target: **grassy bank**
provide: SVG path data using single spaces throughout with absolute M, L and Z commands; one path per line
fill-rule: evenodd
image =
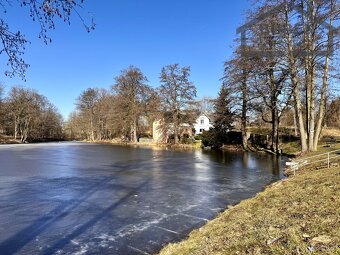
M 17 144 L 21 142 L 19 141 L 14 139 L 14 137 L 10 136 L 8 136 L 0 134 L 0 144 Z
M 139 142 L 135 143 L 127 142 L 123 142 L 119 140 L 101 140 L 99 141 L 94 141 L 95 143 L 102 144 L 122 145 L 127 146 L 149 147 L 165 148 L 182 149 L 200 149 L 201 147 L 201 142 L 200 140 L 196 140 L 192 143 L 184 144 L 167 144 L 151 142 Z M 93 141 L 88 141 L 84 140 L 83 142 L 89 142 L 91 143 Z
M 276 183 L 272 185 L 255 197 L 244 201 L 237 205 L 227 210 L 203 227 L 192 232 L 187 240 L 179 243 L 166 246 L 159 254 L 164 255 L 178 255 L 191 254 L 204 255 L 217 254 L 340 254 L 340 177 L 340 168 L 318 170 L 304 173 Z

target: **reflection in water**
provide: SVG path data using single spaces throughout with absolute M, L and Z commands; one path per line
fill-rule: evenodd
M 237 152 L 207 151 L 179 151 L 158 149 L 74 143 L 46 144 L 10 146 L 0 146 L 0 228 L 7 231 L 0 231 L 0 250 L 6 254 L 44 254 L 49 253 L 78 254 L 126 254 L 155 253 L 167 243 L 183 239 L 191 230 L 204 224 L 227 206 L 257 193 L 267 184 L 281 178 L 282 159 L 271 155 Z
M 242 155 L 242 164 L 243 162 L 242 167 L 244 168 L 248 168 L 249 166 L 248 167 L 249 159 L 249 153 L 244 152 Z

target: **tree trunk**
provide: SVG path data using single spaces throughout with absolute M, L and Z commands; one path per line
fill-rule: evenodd
M 314 144 L 314 140 L 315 118 L 315 63 L 315 52 L 316 28 L 315 5 L 314 0 L 311 0 L 311 3 L 308 5 L 311 10 L 309 10 L 310 15 L 310 19 L 309 23 L 310 23 L 308 31 L 309 33 L 308 35 L 310 39 L 309 42 L 308 47 L 309 75 L 309 80 L 310 95 L 309 102 L 309 114 L 308 137 L 308 150 L 313 152 L 314 148 L 313 146 Z
M 131 142 L 136 143 L 137 143 L 137 123 L 136 119 L 134 119 L 132 124 L 131 127 Z
M 277 113 L 277 117 L 275 121 L 276 121 L 276 135 L 275 140 L 276 138 L 276 153 L 281 153 L 280 151 L 279 136 L 279 131 L 280 121 L 280 117 L 278 115 L 278 111 Z
M 271 141 L 271 151 L 275 153 L 279 152 L 278 151 L 278 121 L 279 115 L 278 117 L 277 98 L 277 85 L 275 81 L 274 72 L 273 68 L 268 69 L 269 75 L 269 79 L 268 81 L 270 85 L 271 95 L 270 99 L 271 119 L 272 128 Z
M 309 129 L 308 136 L 309 134 L 308 141 L 308 150 L 310 151 L 314 151 L 314 137 L 315 119 L 315 85 L 314 72 L 315 71 L 311 70 L 311 91 L 310 110 Z M 311 68 L 314 69 L 314 67 Z
M 298 136 L 298 132 L 297 121 L 297 115 L 295 109 L 295 108 L 294 106 L 293 113 L 294 127 L 294 135 L 297 136 Z
M 310 43 L 311 43 L 310 24 L 311 20 L 310 19 L 311 15 L 310 14 L 310 6 L 311 5 L 307 4 L 307 12 L 304 11 L 302 14 L 303 30 L 304 28 L 303 37 L 304 49 L 305 55 L 303 56 L 304 58 L 304 64 L 305 96 L 305 107 L 306 105 L 305 114 L 305 119 L 306 133 L 308 144 L 309 142 L 310 132 L 310 128 L 311 106 L 311 78 L 310 73 L 311 69 L 311 55 L 310 57 L 311 52 Z M 304 0 L 301 1 L 302 10 L 306 9 L 305 8 L 304 4 L 305 6 Z
M 178 119 L 177 111 L 174 115 L 174 124 L 173 122 L 174 128 L 174 138 L 175 144 L 178 144 L 179 143 L 178 132 L 179 134 Z
M 20 129 L 21 137 L 21 142 L 24 143 L 25 143 L 28 137 L 29 129 L 30 118 L 25 118 L 23 125 L 23 127 L 22 125 Z
M 295 64 L 295 58 L 293 54 L 292 43 L 290 32 L 289 20 L 288 7 L 286 7 L 285 14 L 287 45 L 287 50 L 289 65 L 289 70 L 290 72 L 293 89 L 293 95 L 295 103 L 295 108 L 297 115 L 297 122 L 300 134 L 301 150 L 302 153 L 307 152 L 306 132 L 305 129 L 303 119 L 302 107 L 301 103 L 299 86 L 298 79 L 298 75 Z
M 94 134 L 93 121 L 93 117 L 91 114 L 90 121 L 90 140 L 92 141 L 96 140 L 94 138 Z
M 322 81 L 321 96 L 320 100 L 318 117 L 316 125 L 316 127 L 314 135 L 314 139 L 313 150 L 316 151 L 317 149 L 318 143 L 320 136 L 323 122 L 325 114 L 326 100 L 327 86 L 328 80 L 329 60 L 332 46 L 332 38 L 333 30 L 332 32 L 333 18 L 335 1 L 331 0 L 331 7 L 330 14 L 329 29 L 328 34 L 327 51 L 325 60 L 325 64 L 324 71 Z
M 241 125 L 242 141 L 242 145 L 244 150 L 248 150 L 247 128 L 247 77 L 246 72 L 247 71 L 243 70 L 242 90 L 242 106 Z
M 279 149 L 278 134 L 278 112 L 276 108 L 273 108 L 272 111 L 272 137 L 271 148 L 272 152 L 277 153 L 278 153 Z
M 18 123 L 16 115 L 14 118 L 14 139 L 16 140 L 18 136 Z

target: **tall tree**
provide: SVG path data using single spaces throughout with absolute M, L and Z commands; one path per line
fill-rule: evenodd
M 280 32 L 284 27 L 278 12 L 271 12 L 266 19 L 259 21 L 257 26 L 250 27 L 250 40 L 253 52 L 257 52 L 251 60 L 253 67 L 249 84 L 255 99 L 251 104 L 254 110 L 260 113 L 263 121 L 271 125 L 271 150 L 275 153 L 279 153 L 279 128 L 281 115 L 285 111 L 289 104 L 291 96 L 291 89 L 287 82 L 289 74 L 285 60 L 277 53 L 282 44 L 283 39 L 280 36 Z M 264 16 L 270 8 L 266 5 L 256 10 L 255 15 Z M 265 116 L 270 112 L 269 117 Z
M 232 107 L 231 105 L 232 101 L 231 96 L 228 89 L 225 85 L 222 85 L 217 98 L 215 101 L 214 110 L 214 127 L 217 132 L 223 137 L 225 136 L 227 132 L 232 126 L 232 124 L 234 120 L 234 115 L 232 112 Z
M 94 126 L 95 112 L 99 95 L 98 93 L 98 89 L 89 88 L 84 91 L 81 94 L 78 98 L 76 103 L 78 110 L 79 110 L 85 114 L 88 119 L 89 127 L 89 136 L 91 141 L 95 141 L 95 130 Z
M 340 19 L 339 4 L 335 0 L 331 0 L 330 3 L 329 10 L 326 16 L 326 21 L 328 21 L 328 31 L 326 30 L 327 43 L 326 48 L 326 53 L 323 62 L 323 66 L 321 90 L 320 100 L 315 129 L 310 132 L 314 131 L 313 143 L 310 142 L 310 148 L 315 151 L 317 150 L 318 142 L 320 138 L 323 123 L 324 123 L 326 104 L 327 106 L 327 91 L 329 87 L 329 70 L 331 55 L 335 47 L 340 44 L 336 40 L 340 39 L 338 33 L 336 37 L 334 32 L 337 32 L 333 30 L 334 21 Z M 312 98 L 313 102 L 313 106 L 315 105 L 316 97 Z M 312 111 L 313 119 L 315 112 Z M 319 25 L 318 22 L 315 22 L 317 26 Z M 315 123 L 311 121 L 311 125 Z M 316 43 L 319 43 L 319 39 Z M 317 21 L 318 17 L 315 18 Z
M 120 75 L 115 78 L 115 83 L 112 88 L 115 94 L 117 102 L 119 108 L 120 121 L 127 125 L 124 127 L 129 131 L 130 141 L 134 143 L 138 142 L 138 122 L 140 121 L 140 117 L 144 114 L 145 115 L 147 103 L 152 93 L 152 89 L 145 83 L 148 81 L 146 77 L 138 67 L 131 66 L 126 69 L 122 71 Z
M 241 123 L 242 145 L 244 150 L 249 150 L 248 139 L 248 127 L 248 116 L 250 113 L 250 104 L 252 100 L 252 97 L 250 93 L 249 78 L 253 70 L 254 63 L 252 58 L 246 54 L 248 46 L 242 45 L 236 49 L 233 57 L 229 60 L 225 62 L 224 67 L 224 75 L 222 79 L 224 86 L 226 86 L 235 103 L 236 110 Z
M 291 1 L 279 0 L 263 0 L 254 11 L 250 13 L 246 24 L 242 28 L 248 30 L 242 36 L 241 52 L 247 53 L 241 55 L 237 49 L 235 57 L 226 63 L 227 69 L 225 76 L 231 85 L 238 84 L 243 86 L 234 86 L 238 94 L 242 94 L 243 103 L 241 121 L 245 127 L 247 115 L 245 110 L 247 105 L 254 109 L 259 109 L 266 112 L 270 109 L 272 117 L 269 121 L 272 125 L 273 130 L 278 128 L 280 112 L 289 101 L 291 93 L 301 144 L 301 151 L 304 152 L 316 150 L 325 116 L 325 108 L 327 104 L 327 95 L 329 91 L 331 65 L 332 55 L 338 51 L 339 35 L 334 29 L 334 24 L 339 21 L 340 16 L 338 3 L 334 0 L 295 0 Z M 272 149 L 277 150 L 278 141 L 276 132 L 272 133 L 273 140 Z M 339 70 L 335 65 L 332 70 Z M 247 41 L 247 47 L 243 43 Z M 282 96 L 285 90 L 286 96 Z
M 196 96 L 196 88 L 194 84 L 189 80 L 190 74 L 190 67 L 181 67 L 177 64 L 172 64 L 174 65 L 169 65 L 162 68 L 160 78 L 159 96 L 160 96 L 161 109 L 163 113 L 163 119 L 165 123 L 173 125 L 175 144 L 179 143 L 179 129 L 180 125 L 186 121 L 186 109 L 190 108 L 190 102 L 193 101 Z
M 214 120 L 214 128 L 213 128 L 206 132 L 203 132 L 202 137 L 202 144 L 205 146 L 210 146 L 214 148 L 220 148 L 225 144 L 231 141 L 230 137 L 228 137 L 228 132 L 232 128 L 235 117 L 233 110 L 232 112 L 233 104 L 233 96 L 230 92 L 230 88 L 224 83 L 221 87 L 217 97 L 214 101 L 214 108 L 212 116 Z
M 55 29 L 55 23 L 58 18 L 66 23 L 70 24 L 70 19 L 72 15 L 78 16 L 88 32 L 93 29 L 95 25 L 92 19 L 91 25 L 87 25 L 81 14 L 82 5 L 85 0 L 74 0 L 70 1 L 62 0 L 45 0 L 41 1 L 35 0 L 0 0 L 0 5 L 3 11 L 3 15 L 0 19 L 0 35 L 2 47 L 0 47 L 0 54 L 5 54 L 8 59 L 7 63 L 10 68 L 5 73 L 6 75 L 11 77 L 17 75 L 24 79 L 26 70 L 29 66 L 22 57 L 25 51 L 25 47 L 28 42 L 22 31 L 12 31 L 8 23 L 5 18 L 6 16 L 7 9 L 12 8 L 28 8 L 28 14 L 32 19 L 34 21 L 38 22 L 40 29 L 39 36 L 46 44 L 52 40 L 48 35 L 48 30 Z
M 324 119 L 329 81 L 328 82 L 330 68 L 329 67 L 332 53 L 337 47 L 339 35 L 333 31 L 333 26 L 335 19 L 339 19 L 338 5 L 335 0 L 327 1 L 323 0 L 319 1 L 311 0 L 294 1 L 296 9 L 291 6 L 285 5 L 283 19 L 285 22 L 284 34 L 286 39 L 286 49 L 292 83 L 294 99 L 301 139 L 302 152 L 317 150 L 317 147 Z M 303 107 L 302 95 L 301 91 L 305 91 L 305 107 Z M 303 119 L 303 108 L 306 112 L 306 116 Z M 299 7 L 299 15 L 294 15 Z M 319 82 L 322 86 L 317 86 Z M 303 76 L 301 80 L 301 72 Z
M 4 88 L 3 84 L 0 83 L 0 132 L 2 131 L 4 123 L 3 124 L 4 118 L 4 113 L 3 100 L 3 96 Z

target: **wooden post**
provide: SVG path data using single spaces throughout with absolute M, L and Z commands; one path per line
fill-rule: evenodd
M 328 151 L 327 156 L 328 154 L 328 161 L 327 159 L 328 164 L 328 168 L 330 168 L 330 153 Z

